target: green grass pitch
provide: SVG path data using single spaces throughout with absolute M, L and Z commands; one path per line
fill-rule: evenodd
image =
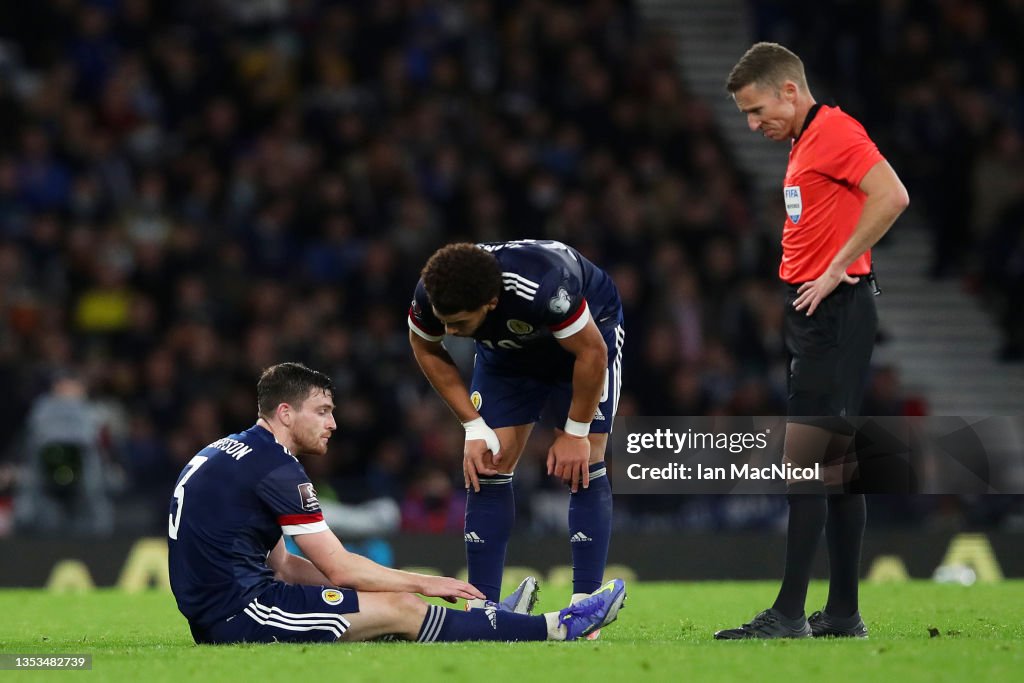
M 599 642 L 498 644 L 481 643 L 420 645 L 408 643 L 310 645 L 194 646 L 169 593 L 154 591 L 132 595 L 109 590 L 62 595 L 30 590 L 0 590 L 0 653 L 93 654 L 92 672 L 2 672 L 0 678 L 14 680 L 34 678 L 85 680 L 202 682 L 255 681 L 413 681 L 570 681 L 576 683 L 623 681 L 746 681 L 839 680 L 915 682 L 1020 680 L 1024 669 L 1024 581 L 1006 582 L 968 587 L 920 582 L 863 586 L 861 607 L 871 630 L 870 640 L 862 641 L 714 642 L 710 636 L 716 628 L 736 626 L 772 601 L 776 585 L 769 583 L 633 583 L 619 621 L 605 630 Z M 539 609 L 555 609 L 568 599 L 568 588 L 542 589 Z M 808 605 L 822 604 L 826 586 L 814 583 Z

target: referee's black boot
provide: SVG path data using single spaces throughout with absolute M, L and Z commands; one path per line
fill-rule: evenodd
M 833 616 L 822 610 L 814 612 L 807 620 L 814 637 L 818 638 L 837 637 L 868 638 L 868 631 L 858 611 L 848 617 L 839 617 Z
M 813 636 L 807 620 L 802 613 L 798 618 L 790 619 L 773 607 L 758 614 L 752 621 L 737 628 L 720 630 L 714 634 L 714 638 L 720 640 L 751 639 L 804 638 Z

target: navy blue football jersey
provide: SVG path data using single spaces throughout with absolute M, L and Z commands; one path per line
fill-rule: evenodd
M 265 428 L 254 426 L 243 432 L 220 439 L 201 450 L 186 466 L 179 477 L 170 505 L 168 537 L 170 583 L 180 611 L 191 622 L 204 627 L 238 613 L 274 581 L 274 573 L 266 563 L 268 555 L 284 534 L 293 535 L 319 532 L 327 529 L 313 486 L 302 465 Z
M 544 376 L 554 371 L 563 376 L 567 361 L 570 374 L 572 357 L 558 346 L 557 341 L 579 332 L 592 318 L 602 332 L 622 322 L 621 305 L 617 289 L 609 276 L 570 246 L 551 240 L 519 240 L 498 243 L 484 243 L 477 246 L 490 252 L 498 259 L 502 273 L 502 287 L 496 308 L 490 312 L 473 336 L 479 361 L 514 372 Z M 434 314 L 421 278 L 416 287 L 408 318 L 409 327 L 415 334 L 430 341 L 442 341 L 445 327 Z

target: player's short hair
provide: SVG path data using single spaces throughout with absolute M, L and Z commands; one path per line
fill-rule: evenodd
M 733 94 L 750 84 L 755 84 L 761 87 L 770 87 L 777 92 L 787 80 L 793 81 L 806 92 L 808 88 L 803 62 L 796 54 L 779 44 L 770 42 L 758 42 L 748 49 L 731 71 L 727 80 L 726 87 L 729 93 Z
M 446 245 L 434 253 L 420 272 L 430 303 L 439 313 L 446 315 L 478 309 L 499 295 L 501 290 L 501 270 L 499 262 L 493 254 L 470 243 L 463 242 Z
M 327 395 L 333 397 L 334 387 L 331 378 L 324 373 L 311 369 L 300 363 L 292 362 L 285 362 L 266 368 L 262 373 L 257 385 L 257 394 L 258 412 L 261 417 L 268 418 L 273 415 L 278 405 L 285 403 L 296 407 L 300 406 L 314 389 L 321 389 Z

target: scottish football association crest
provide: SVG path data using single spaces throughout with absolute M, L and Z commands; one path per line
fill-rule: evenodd
M 798 223 L 802 213 L 802 201 L 801 190 L 799 186 L 786 186 L 784 189 L 784 198 L 786 211 L 790 219 L 794 224 Z
M 507 328 L 514 334 L 521 336 L 528 335 L 534 331 L 534 327 L 524 321 L 513 319 L 507 321 Z

